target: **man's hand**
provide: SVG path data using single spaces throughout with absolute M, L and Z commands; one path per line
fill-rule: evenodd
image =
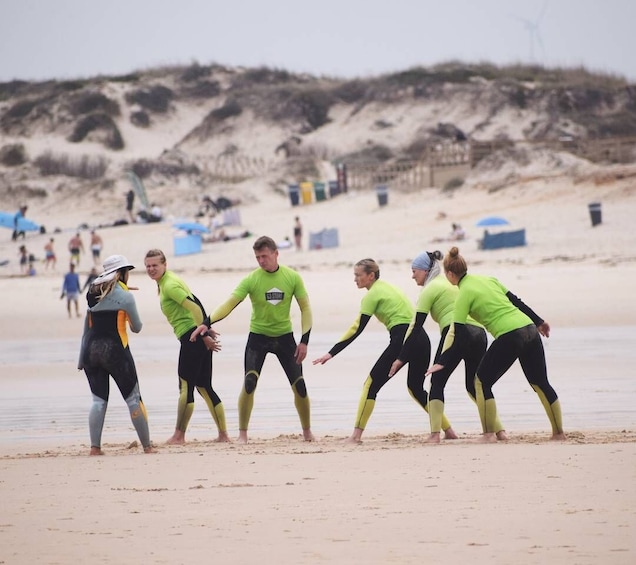
M 294 354 L 294 358 L 297 364 L 299 365 L 303 362 L 306 357 L 307 353 L 307 345 L 301 342 L 297 346 Z
M 205 336 L 208 335 L 216 341 L 221 334 L 217 332 L 211 328 L 208 328 L 205 324 L 201 324 L 193 331 L 190 337 L 190 342 L 195 342 L 199 335 Z

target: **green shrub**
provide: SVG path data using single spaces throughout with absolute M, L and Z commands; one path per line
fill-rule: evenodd
M 9 144 L 0 148 L 0 163 L 9 167 L 23 165 L 27 160 L 25 148 L 23 144 Z
M 119 104 L 115 101 L 110 99 L 100 92 L 86 92 L 73 99 L 70 105 L 71 111 L 74 115 L 81 115 L 99 111 L 115 117 L 120 114 Z
M 39 169 L 40 174 L 44 176 L 61 175 L 86 179 L 95 179 L 102 178 L 106 172 L 109 164 L 108 160 L 103 157 L 86 155 L 79 157 L 71 157 L 67 155 L 57 155 L 50 152 L 46 152 L 36 158 L 34 162 L 35 166 Z
M 76 125 L 72 133 L 69 138 L 70 142 L 78 143 L 85 139 L 88 134 L 95 131 L 102 131 L 105 136 L 103 142 L 106 147 L 115 150 L 121 149 L 125 146 L 120 132 L 112 118 L 106 114 L 102 113 L 95 113 L 82 118 Z
M 174 97 L 173 91 L 164 86 L 158 85 L 147 89 L 138 89 L 125 95 L 126 101 L 130 104 L 138 104 L 143 108 L 152 112 L 159 113 L 165 113 L 168 111 L 170 104 Z
M 146 112 L 142 111 L 136 111 L 131 114 L 130 119 L 131 123 L 137 127 L 146 128 L 150 126 L 150 117 Z

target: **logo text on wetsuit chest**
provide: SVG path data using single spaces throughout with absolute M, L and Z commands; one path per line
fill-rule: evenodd
M 265 292 L 265 298 L 267 302 L 273 305 L 276 305 L 281 302 L 284 298 L 284 292 L 276 288 L 274 288 Z

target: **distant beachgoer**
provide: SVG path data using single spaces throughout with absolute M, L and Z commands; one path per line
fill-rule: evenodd
M 331 349 L 328 353 L 314 360 L 313 364 L 324 364 L 348 346 L 362 333 L 369 321 L 374 316 L 388 329 L 390 340 L 389 344 L 374 364 L 364 384 L 352 435 L 347 439 L 351 443 L 360 443 L 366 425 L 373 412 L 377 395 L 383 386 L 388 382 L 391 366 L 398 356 L 413 317 L 413 308 L 405 293 L 396 286 L 380 279 L 380 270 L 378 265 L 373 259 L 367 258 L 357 262 L 354 267 L 354 281 L 358 288 L 368 290 L 362 300 L 359 315 L 351 327 Z M 410 360 L 407 378 L 408 391 L 415 401 L 426 411 L 429 397 L 424 387 L 425 374 L 430 357 L 431 344 L 428 336 L 425 332 L 421 332 L 414 337 L 419 354 Z M 450 423 L 444 418 L 443 428 L 449 431 L 450 438 L 453 434 Z
M 69 271 L 64 278 L 60 299 L 67 298 L 67 308 L 69 319 L 71 316 L 71 304 L 74 305 L 75 312 L 77 317 L 80 317 L 79 308 L 79 303 L 80 283 L 78 274 L 75 271 L 75 264 L 70 262 Z
M 28 274 L 29 270 L 29 254 L 27 249 L 25 245 L 22 245 L 19 247 L 18 254 L 21 274 Z
M 95 230 L 90 231 L 91 239 L 90 244 L 93 260 L 97 266 L 100 262 L 101 253 L 103 246 L 103 241 L 101 235 L 97 234 Z
M 79 231 L 68 241 L 68 249 L 70 253 L 70 262 L 76 265 L 79 265 L 80 259 L 80 254 L 84 252 L 84 248 L 82 240 Z
M 197 336 L 210 332 L 215 333 L 210 326 L 226 317 L 249 295 L 252 305 L 251 323 L 244 356 L 244 380 L 239 399 L 239 443 L 247 443 L 249 422 L 253 406 L 255 393 L 266 357 L 270 353 L 276 355 L 286 375 L 293 392 L 294 402 L 300 421 L 305 442 L 315 440 L 310 423 L 310 402 L 303 374 L 302 363 L 305 358 L 312 324 L 312 315 L 308 295 L 302 277 L 295 271 L 277 262 L 279 254 L 275 241 L 267 236 L 261 236 L 253 244 L 254 255 L 259 267 L 243 278 L 227 300 L 216 309 L 192 334 L 191 339 L 197 340 Z M 298 345 L 294 337 L 290 311 L 293 298 L 300 308 L 301 336 Z
M 50 238 L 49 242 L 46 243 L 44 247 L 45 255 L 45 269 L 49 270 L 48 269 L 50 265 L 54 271 L 56 264 L 56 256 L 54 248 L 54 238 Z
M 167 444 L 184 444 L 186 432 L 194 410 L 194 393 L 195 387 L 205 402 L 218 430 L 217 442 L 229 442 L 223 403 L 212 387 L 212 352 L 221 350 L 214 332 L 192 342 L 190 337 L 194 329 L 203 322 L 207 315 L 203 306 L 199 300 L 191 291 L 183 279 L 168 269 L 165 255 L 160 249 L 151 249 L 146 254 L 144 262 L 148 276 L 157 283 L 161 310 L 166 317 L 180 343 L 180 351 L 178 364 L 179 394 L 177 417 L 174 433 Z
M 109 379 L 111 375 L 128 407 L 131 420 L 145 453 L 152 453 L 156 452 L 151 443 L 146 410 L 141 396 L 136 368 L 129 346 L 126 328 L 126 321 L 134 333 L 138 333 L 143 327 L 139 316 L 134 298 L 127 285 L 130 270 L 134 268 L 123 255 L 113 255 L 104 260 L 104 272 L 94 279 L 87 295 L 88 308 L 85 320 L 79 358 L 78 369 L 83 369 L 87 377 L 93 398 L 93 403 L 89 413 L 90 456 L 104 455 L 101 446 L 102 434 L 109 398 Z
M 126 210 L 129 216 L 131 223 L 135 223 L 135 219 L 133 211 L 134 207 L 135 193 L 133 189 L 130 189 L 126 195 Z
M 453 241 L 464 240 L 466 236 L 465 232 L 461 225 L 457 223 L 452 223 L 452 230 L 450 235 L 449 240 Z
M 80 292 L 83 293 L 86 289 L 90 287 L 91 283 L 98 277 L 98 272 L 96 267 L 92 267 L 82 288 Z
M 430 253 L 425 251 L 416 256 L 412 263 L 412 277 L 418 285 L 423 287 L 417 301 L 415 317 L 409 334 L 396 361 L 392 365 L 389 376 L 393 376 L 402 365 L 421 353 L 414 340 L 420 332 L 425 332 L 424 323 L 429 313 L 439 327 L 441 335 L 434 362 L 438 360 L 444 348 L 446 337 L 451 327 L 455 300 L 459 291 L 457 287 L 451 284 L 443 274 L 440 262 L 442 255 L 440 251 Z M 432 374 L 428 405 L 431 433 L 426 442 L 439 444 L 444 410 L 444 389 L 449 378 L 462 359 L 465 364 L 465 387 L 470 398 L 476 403 L 475 382 L 475 373 L 487 346 L 487 337 L 484 328 L 468 316 L 466 326 L 467 339 L 461 351 L 440 371 Z M 495 426 L 497 438 L 503 440 L 507 438 L 499 421 Z M 449 431 L 445 430 L 445 438 L 449 438 Z M 456 438 L 453 432 L 450 439 Z
M 19 221 L 26 216 L 26 213 L 29 208 L 25 205 L 21 205 L 18 210 L 14 216 L 14 229 L 12 235 L 12 241 L 16 241 L 20 237 L 25 240 L 25 231 L 19 229 Z
M 545 356 L 541 336 L 549 337 L 551 326 L 493 277 L 467 274 L 467 263 L 459 253 L 458 247 L 453 247 L 443 260 L 447 279 L 459 288 L 454 310 L 452 336 L 437 362 L 429 368 L 428 373 L 440 371 L 449 365 L 467 339 L 466 323 L 469 315 L 481 324 L 495 338 L 479 364 L 475 379 L 476 398 L 483 431 L 482 442 L 493 442 L 497 440 L 496 433 L 499 424 L 497 408 L 492 388 L 518 358 L 527 381 L 539 397 L 551 424 L 553 441 L 566 439 L 562 423 L 561 405 L 556 392 L 548 381 Z
M 295 217 L 294 232 L 294 239 L 295 243 L 296 251 L 302 251 L 302 234 L 303 232 L 302 225 L 298 216 Z

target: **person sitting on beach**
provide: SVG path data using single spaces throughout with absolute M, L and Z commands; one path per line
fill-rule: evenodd
M 548 381 L 545 356 L 541 336 L 550 337 L 550 325 L 493 277 L 468 274 L 466 260 L 460 255 L 457 247 L 452 247 L 444 259 L 444 267 L 447 279 L 459 288 L 453 315 L 453 331 L 446 348 L 435 364 L 430 367 L 427 374 L 442 370 L 451 364 L 468 337 L 466 327 L 468 316 L 480 323 L 495 339 L 487 350 L 477 369 L 475 384 L 477 404 L 483 431 L 482 442 L 493 442 L 497 440 L 496 433 L 500 425 L 492 387 L 518 358 L 527 381 L 539 397 L 551 424 L 553 441 L 566 439 L 563 429 L 561 407 L 557 394 Z
M 84 370 L 93 396 L 93 402 L 89 414 L 90 456 L 104 455 L 101 446 L 102 434 L 109 398 L 109 379 L 111 375 L 117 385 L 128 407 L 131 420 L 145 453 L 152 453 L 156 452 L 151 443 L 146 410 L 141 396 L 135 364 L 129 347 L 126 329 L 126 321 L 134 333 L 141 332 L 142 324 L 136 306 L 135 300 L 127 285 L 130 270 L 134 268 L 123 255 L 112 255 L 103 262 L 104 272 L 94 279 L 87 294 L 88 309 L 85 319 L 78 365 L 78 369 Z
M 377 395 L 381 389 L 389 380 L 389 372 L 393 363 L 398 357 L 414 313 L 410 302 L 404 292 L 396 286 L 380 279 L 380 270 L 378 265 L 373 259 L 367 258 L 357 262 L 354 267 L 354 280 L 357 287 L 368 291 L 362 300 L 359 316 L 350 328 L 326 354 L 314 360 L 313 364 L 324 364 L 348 346 L 362 333 L 372 316 L 376 316 L 389 332 L 390 342 L 375 363 L 365 381 L 360 399 L 353 432 L 348 441 L 352 443 L 359 443 L 367 423 L 373 412 Z M 407 383 L 409 393 L 422 409 L 427 410 L 428 396 L 424 386 L 425 373 L 430 357 L 431 345 L 427 332 L 418 332 L 413 339 L 418 355 L 412 357 L 409 364 Z M 448 431 L 449 438 L 455 435 L 448 420 L 443 416 L 442 428 Z
M 437 362 L 444 348 L 446 337 L 451 327 L 455 300 L 459 291 L 457 287 L 453 285 L 443 276 L 441 264 L 442 253 L 438 250 L 431 253 L 425 251 L 419 254 L 412 262 L 412 277 L 422 289 L 417 301 L 415 318 L 398 357 L 394 362 L 389 373 L 390 378 L 407 362 L 415 356 L 422 355 L 416 344 L 416 338 L 420 332 L 425 332 L 424 323 L 429 313 L 434 321 L 438 323 L 441 335 L 434 362 Z M 465 362 L 465 387 L 470 398 L 476 403 L 475 378 L 477 367 L 487 348 L 487 337 L 484 328 L 468 316 L 466 326 L 467 337 L 464 346 L 442 370 L 432 374 L 428 405 L 431 433 L 426 442 L 439 444 L 444 410 L 444 389 L 449 378 L 461 360 Z M 495 426 L 497 439 L 508 439 L 502 426 L 498 421 Z M 449 438 L 449 430 L 444 430 L 445 438 Z M 454 432 L 450 439 L 456 439 Z
M 301 277 L 296 271 L 278 263 L 278 250 L 275 241 L 267 236 L 261 236 L 253 243 L 253 251 L 259 266 L 241 281 L 228 299 L 215 310 L 192 334 L 190 339 L 196 341 L 198 336 L 210 332 L 211 325 L 227 317 L 248 295 L 252 303 L 252 313 L 249 333 L 244 356 L 244 380 L 239 399 L 239 443 L 248 443 L 248 429 L 256 389 L 267 354 L 272 353 L 276 355 L 287 377 L 293 391 L 295 407 L 300 418 L 304 441 L 315 441 L 310 424 L 310 402 L 303 374 L 302 363 L 305 358 L 312 325 L 312 315 L 308 295 Z M 294 297 L 301 311 L 301 340 L 297 345 L 293 334 L 290 314 L 291 302 Z

